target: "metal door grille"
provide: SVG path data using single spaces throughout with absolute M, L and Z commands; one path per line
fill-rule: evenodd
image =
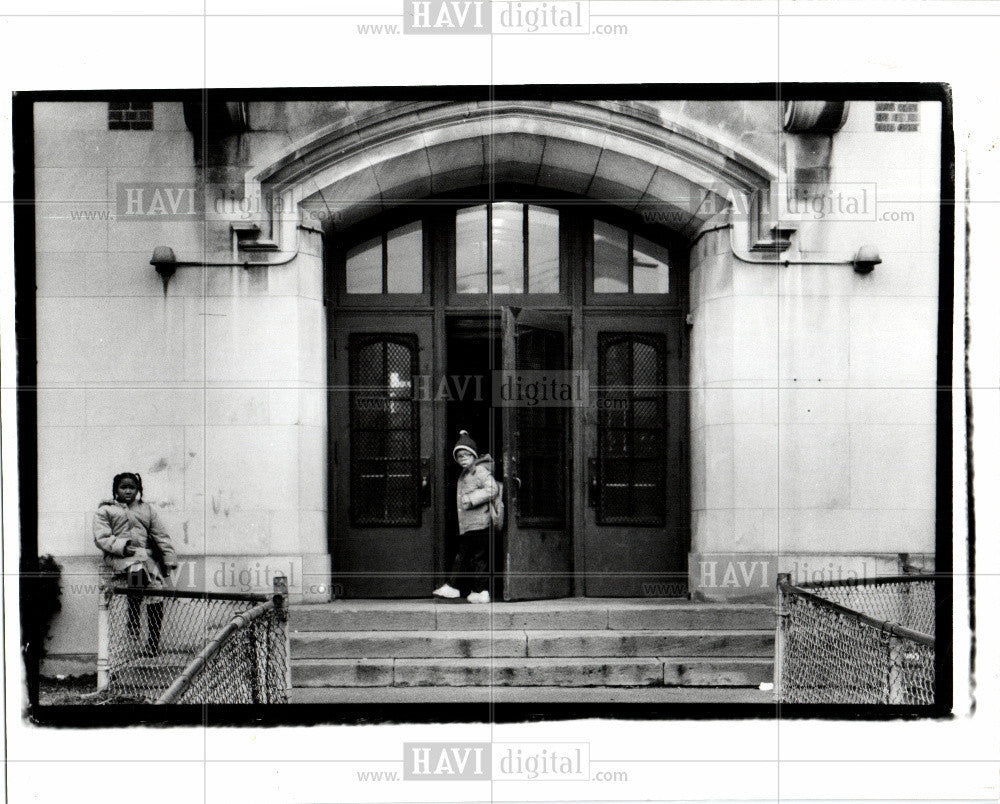
M 350 517 L 354 526 L 418 526 L 420 522 L 419 488 L 420 484 L 419 455 L 419 409 L 414 395 L 413 378 L 418 372 L 418 343 L 416 335 L 396 334 L 352 334 L 349 341 L 350 423 Z
M 665 487 L 667 432 L 666 394 L 666 340 L 662 334 L 604 332 L 598 335 L 598 454 L 599 490 L 596 508 L 598 524 L 663 526 L 666 518 Z

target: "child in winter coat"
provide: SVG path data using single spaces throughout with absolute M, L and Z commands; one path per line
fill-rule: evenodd
M 500 494 L 500 488 L 493 476 L 493 461 L 490 455 L 479 456 L 476 445 L 467 431 L 462 430 L 453 450 L 453 457 L 462 468 L 457 484 L 457 502 L 460 546 L 454 561 L 449 581 L 432 592 L 435 596 L 452 599 L 461 596 L 466 588 L 470 589 L 467 598 L 470 603 L 489 603 L 489 563 L 491 515 L 490 504 Z
M 162 588 L 164 579 L 178 566 L 177 557 L 169 537 L 156 513 L 148 503 L 142 501 L 142 480 L 138 474 L 125 472 L 114 476 L 112 499 L 101 502 L 93 518 L 94 541 L 104 554 L 103 581 L 126 586 L 130 588 Z M 150 602 L 147 606 L 148 629 L 147 650 L 154 655 L 158 652 L 163 616 L 163 602 Z M 128 595 L 128 631 L 135 642 L 139 639 L 141 610 L 143 595 Z

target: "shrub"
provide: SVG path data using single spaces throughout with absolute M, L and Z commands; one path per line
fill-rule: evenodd
M 21 598 L 24 609 L 25 641 L 25 653 L 29 670 L 39 671 L 46 654 L 46 644 L 51 626 L 56 614 L 61 610 L 61 567 L 52 555 L 43 555 L 38 558 L 37 571 L 25 577 Z

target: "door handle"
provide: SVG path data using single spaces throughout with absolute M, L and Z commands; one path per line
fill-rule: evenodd
M 509 504 L 516 505 L 519 497 L 521 486 L 521 479 L 515 475 L 508 475 L 505 479 L 507 482 Z
M 504 469 L 503 474 L 507 486 L 510 504 L 515 504 L 517 500 L 521 486 L 521 480 L 515 473 L 517 470 L 516 459 L 511 454 L 505 454 L 503 460 L 503 465 Z
M 599 493 L 598 462 L 596 458 L 590 458 L 587 463 L 588 467 L 588 505 L 592 508 L 596 508 L 598 503 Z
M 422 458 L 420 462 L 421 479 L 420 488 L 420 492 L 421 508 L 429 508 L 431 504 L 431 486 L 429 458 Z

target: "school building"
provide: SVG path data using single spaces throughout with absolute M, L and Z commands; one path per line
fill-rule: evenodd
M 938 505 L 938 369 L 941 242 L 942 103 L 930 100 L 599 100 L 471 90 L 460 97 L 358 100 L 169 94 L 38 100 L 32 104 L 37 360 L 38 552 L 53 554 L 63 567 L 63 604 L 48 647 L 51 672 L 80 672 L 96 654 L 97 569 L 90 517 L 118 471 L 136 471 L 168 526 L 183 563 L 173 582 L 188 588 L 267 590 L 275 573 L 288 575 L 295 605 L 367 600 L 425 601 L 444 578 L 456 541 L 453 445 L 461 428 L 492 454 L 505 489 L 507 528 L 495 539 L 495 601 L 691 598 L 707 601 L 770 600 L 778 569 L 806 578 L 896 574 L 900 555 L 933 569 Z

